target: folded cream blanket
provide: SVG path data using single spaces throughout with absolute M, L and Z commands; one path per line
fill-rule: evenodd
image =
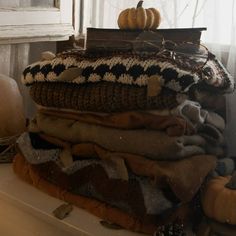
M 124 130 L 111 128 L 89 124 L 75 120 L 59 118 L 55 116 L 51 116 L 37 113 L 36 118 L 36 124 L 38 131 L 40 131 L 51 136 L 73 143 L 79 143 L 86 142 L 95 143 L 111 151 L 129 153 L 141 155 L 152 159 L 163 160 L 175 160 L 194 155 L 203 154 L 205 153 L 204 147 L 206 143 L 205 139 L 198 135 L 174 137 L 170 137 L 163 132 L 144 129 L 134 130 Z

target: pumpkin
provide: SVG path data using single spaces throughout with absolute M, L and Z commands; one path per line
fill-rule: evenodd
M 236 172 L 231 176 L 225 176 L 227 177 L 220 176 L 216 177 L 208 182 L 205 189 L 203 191 L 201 200 L 204 213 L 210 218 L 222 223 L 226 223 L 234 225 L 236 225 Z
M 23 99 L 21 95 L 17 84 L 15 80 L 7 76 L 3 75 L 0 74 L 0 139 L 13 136 L 15 135 L 19 135 L 20 133 L 24 132 L 25 128 L 25 120 L 23 103 Z
M 137 3 L 137 8 L 129 8 L 124 10 L 119 14 L 118 21 L 118 25 L 120 29 L 143 29 L 141 30 L 148 29 L 146 30 L 151 29 L 151 30 L 155 29 L 160 25 L 161 19 L 160 13 L 157 9 L 153 8 L 144 9 L 142 6 L 143 2 L 144 1 L 139 1 L 138 5 Z

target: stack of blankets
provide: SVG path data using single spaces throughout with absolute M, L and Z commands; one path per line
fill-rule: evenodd
M 226 146 L 223 134 L 225 127 L 225 121 L 221 114 L 224 107 L 224 94 L 234 92 L 234 80 L 215 57 L 211 57 L 200 71 L 194 72 L 191 68 L 177 65 L 174 60 L 168 60 L 155 54 L 147 55 L 128 53 L 96 53 L 72 50 L 49 57 L 30 65 L 24 70 L 22 81 L 25 85 L 30 87 L 30 95 L 37 105 L 37 111 L 34 119 L 30 121 L 27 133 L 23 133 L 17 142 L 19 152 L 14 159 L 13 166 L 15 172 L 20 178 L 51 195 L 64 200 L 86 210 L 107 221 L 133 231 L 159 235 L 184 235 L 183 225 L 193 214 L 193 200 L 209 174 L 216 168 L 217 159 L 222 158 L 226 155 Z

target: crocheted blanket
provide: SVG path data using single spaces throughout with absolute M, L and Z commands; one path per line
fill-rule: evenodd
M 81 51 L 70 51 L 59 54 L 54 58 L 50 60 L 43 60 L 30 65 L 24 70 L 22 80 L 23 84 L 30 85 L 36 82 L 42 82 L 46 81 L 55 82 L 64 82 L 80 84 L 89 83 L 93 83 L 101 81 L 106 81 L 123 84 L 143 86 L 147 86 L 150 78 L 157 78 L 162 87 L 166 87 L 177 92 L 184 93 L 188 92 L 191 87 L 196 84 L 206 85 L 208 87 L 224 92 L 232 92 L 234 89 L 234 81 L 232 77 L 223 66 L 215 57 L 211 57 L 200 71 L 194 72 L 191 58 L 180 66 L 179 64 L 169 58 L 156 55 L 140 55 L 130 54 L 125 55 L 121 54 L 105 55 L 96 55 Z

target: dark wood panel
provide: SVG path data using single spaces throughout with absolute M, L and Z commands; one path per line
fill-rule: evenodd
M 200 42 L 202 31 L 206 30 L 206 28 L 186 28 L 164 29 L 159 29 L 150 31 L 136 30 L 107 29 L 93 28 L 87 28 L 87 35 L 86 46 L 87 50 L 104 50 L 112 51 L 117 50 L 122 51 L 133 50 L 133 46 L 137 49 L 145 49 L 146 51 L 150 51 L 154 49 L 153 45 L 160 46 L 161 39 L 170 40 L 176 43 L 187 42 L 191 42 L 199 44 Z

